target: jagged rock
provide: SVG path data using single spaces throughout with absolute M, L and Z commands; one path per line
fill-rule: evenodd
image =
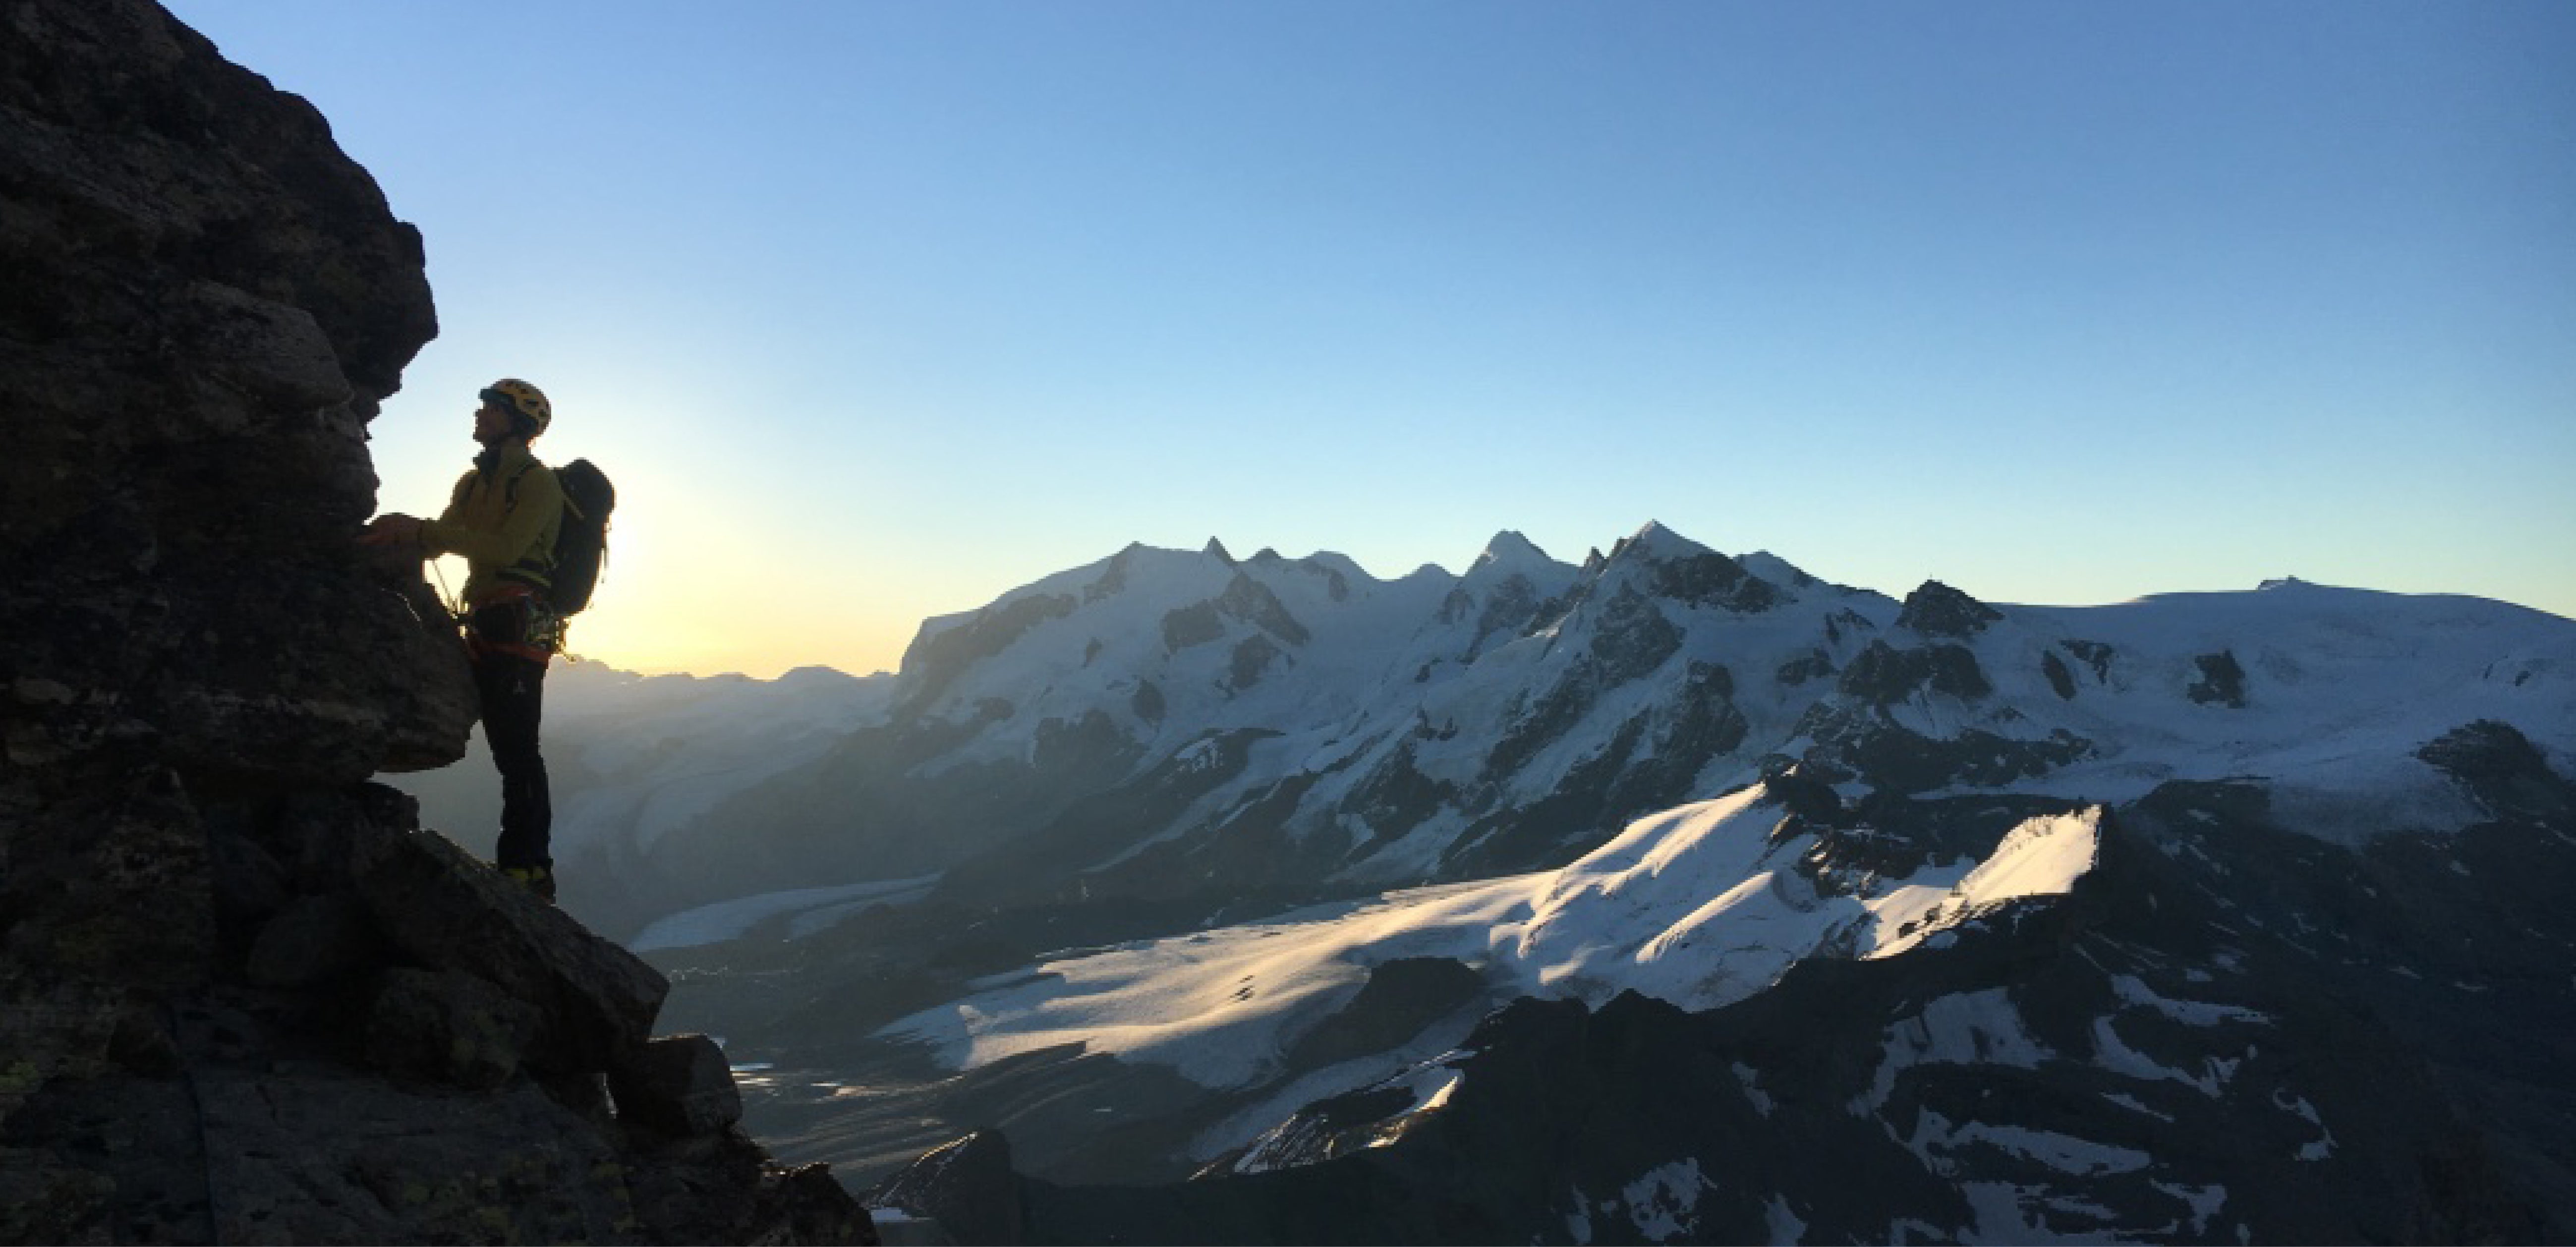
M 1897 624 L 1923 635 L 1965 639 L 1981 631 L 1991 623 L 2003 618 L 2002 613 L 1963 592 L 1935 580 L 1929 580 L 1907 595 Z
M 2241 710 L 2246 704 L 2245 673 L 2231 650 L 2217 653 L 2197 656 L 2194 661 L 2201 676 L 2185 690 L 2190 699 L 2196 703 L 2221 705 Z
M 1167 708 L 1167 702 L 1159 687 L 1151 680 L 1140 680 L 1131 699 L 1130 708 L 1137 718 L 1149 724 L 1159 724 L 1164 718 Z
M 0 631 L 10 636 L 17 677 L 9 734 L 21 762 L 144 735 L 180 769 L 347 782 L 387 764 L 435 763 L 461 756 L 473 709 L 470 683 L 451 633 L 407 607 L 401 579 L 383 579 L 350 540 L 374 504 L 364 425 L 434 326 L 417 232 L 393 219 L 372 179 L 339 152 L 311 106 L 222 61 L 204 40 L 147 3 L 15 6 L 0 54 L 0 166 L 11 170 L 0 259 L 12 276 L 0 303 L 0 404 L 12 413 L 13 451 L 0 466 L 0 552 L 12 571 L 0 585 Z
M 1713 551 L 1703 550 L 1657 561 L 1650 582 L 1657 595 L 1688 604 L 1713 607 L 1748 614 L 1768 610 L 1780 600 L 1777 586 L 1749 573 L 1734 560 Z
M 1820 650 L 1815 650 L 1786 661 L 1775 672 L 1775 680 L 1784 686 L 1795 687 L 1832 674 L 1835 669 L 1831 657 Z
M 1259 683 L 1272 662 L 1282 656 L 1282 651 L 1266 636 L 1256 635 L 1245 639 L 1234 648 L 1229 661 L 1228 687 L 1237 691 L 1248 689 Z
M 119 1241 L 108 1228 L 117 1187 L 113 1178 L 93 1170 L 55 1163 L 52 1153 L 36 1149 L 0 1148 L 0 1240 L 12 1243 L 106 1244 Z
M 441 765 L 462 757 L 475 699 L 456 634 L 410 558 L 353 543 L 376 501 L 365 427 L 434 326 L 417 232 L 400 223 L 310 106 L 220 58 L 206 41 L 145 0 L 0 4 L 0 394 L 13 442 L 0 461 L 0 623 L 0 1047 L 0 1240 L 63 1242 L 873 1241 L 864 1214 L 817 1171 L 778 1175 L 746 1139 L 681 1156 L 658 1155 L 580 1107 L 613 1056 L 641 1048 L 665 987 L 660 976 L 427 832 L 409 799 L 361 782 L 373 772 Z M 518 1065 L 551 1062 L 543 1085 Z
M 1227 615 L 1252 625 L 1291 645 L 1302 645 L 1310 641 L 1310 633 L 1286 608 L 1271 589 L 1247 574 L 1238 572 L 1214 602 Z
M 1681 646 L 1682 633 L 1647 596 L 1625 587 L 1603 608 L 1589 653 L 1599 664 L 1604 685 L 1623 683 L 1654 671 Z
M 702 1135 L 718 1133 L 741 1119 L 742 1102 L 723 1050 L 708 1036 L 692 1034 L 657 1038 L 610 1072 L 609 1084 L 620 1118 L 674 1135 Z
M 387 971 L 367 1020 L 365 1035 L 369 1065 L 389 1072 L 478 1090 L 499 1087 L 517 1072 L 522 1054 L 541 1022 L 537 1010 L 482 979 L 456 970 L 434 971 L 400 968 Z
M 314 986 L 373 962 L 379 943 L 362 904 L 353 893 L 337 892 L 304 897 L 287 906 L 263 927 L 249 954 L 246 971 L 251 982 L 265 986 L 293 988 Z
M 1172 653 L 1221 639 L 1226 631 L 1215 602 L 1201 602 L 1166 613 L 1160 625 L 1166 651 Z
M 2458 728 L 2421 747 L 2418 756 L 2451 776 L 2495 816 L 2562 822 L 2576 820 L 2576 786 L 2557 774 L 2531 740 L 2509 724 L 2482 719 Z
M 1023 1183 L 1012 1167 L 1010 1146 L 1000 1130 L 980 1130 L 924 1154 L 911 1165 L 872 1187 L 861 1199 L 868 1206 L 895 1208 L 933 1220 L 957 1244 L 1013 1244 L 1026 1242 Z
M 919 672 L 919 680 L 909 704 L 916 708 L 927 705 L 974 662 L 999 653 L 1030 630 L 1050 620 L 1070 615 L 1081 604 L 1069 595 L 1028 594 L 978 612 L 963 623 L 948 619 L 926 621 L 901 662 L 906 673 Z
M 829 1165 L 816 1163 L 788 1168 L 769 1167 L 762 1174 L 751 1225 L 761 1228 L 761 1241 L 785 1244 L 874 1244 L 881 1241 L 869 1214 L 832 1175 Z
M 585 930 L 571 918 L 472 858 L 436 832 L 381 830 L 354 843 L 352 866 L 358 891 L 380 932 L 401 952 L 432 968 L 460 970 L 484 978 L 539 1009 L 544 1023 L 529 1053 L 532 1062 L 560 1069 L 610 1069 L 643 1046 L 669 985 L 663 976 L 622 948 Z
M 1839 692 L 1876 706 L 1890 706 L 1919 694 L 1932 693 L 1967 700 L 1982 698 L 1994 691 L 1972 652 L 1956 644 L 1941 644 L 1901 650 L 1875 639 L 1846 668 L 1838 684 Z
M 2110 666 L 2117 652 L 2111 645 L 2097 642 L 2070 639 L 2058 642 L 2062 648 L 2090 666 L 2098 682 L 2108 682 Z

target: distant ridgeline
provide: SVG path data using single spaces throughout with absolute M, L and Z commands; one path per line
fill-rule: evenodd
M 703 1036 L 652 1038 L 665 979 L 416 824 L 414 803 L 368 776 L 452 761 L 464 752 L 474 699 L 453 632 L 413 566 L 368 565 L 351 539 L 374 506 L 365 425 L 435 326 L 417 234 L 336 146 L 323 119 L 143 0 L 9 6 L 0 67 L 0 398 L 12 440 L 0 463 L 0 745 L 0 1242 L 874 1242 L 868 1217 L 822 1168 L 780 1169 L 734 1125 L 741 1103 L 722 1054 Z
M 1731 559 L 1654 524 L 1576 566 L 1505 533 L 1466 571 L 1376 580 L 1346 558 L 1132 548 L 924 627 L 898 675 L 860 680 L 812 670 L 771 683 L 589 675 L 567 683 L 549 728 L 585 759 L 561 842 L 606 889 L 576 898 L 682 982 L 669 1011 L 771 1069 L 745 1081 L 749 1123 L 783 1152 L 888 1180 L 876 1198 L 947 1220 L 1002 1206 L 1026 1216 L 976 1232 L 1041 1240 L 1414 1241 L 2129 1237 L 2163 1241 L 2567 1236 L 2575 922 L 2556 901 L 2576 879 L 2576 622 L 2495 602 L 2299 584 L 2072 609 L 1988 605 L 1934 582 L 1898 600 L 1827 584 L 1766 553 Z

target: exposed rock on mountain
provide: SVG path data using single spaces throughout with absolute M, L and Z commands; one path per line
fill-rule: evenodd
M 419 242 L 305 102 L 277 92 L 149 3 L 0 4 L 0 398 L 13 442 L 1 465 L 0 746 L 0 1241 L 872 1241 L 866 1217 L 820 1170 L 781 1171 L 718 1110 L 731 1078 L 697 1046 L 681 1078 L 662 1073 L 675 1041 L 651 1039 L 664 977 L 418 826 L 412 802 L 366 777 L 456 759 L 472 718 L 472 689 L 452 632 L 414 567 L 363 560 L 352 539 L 375 503 L 364 428 L 434 326 Z
M 2570 1124 L 2569 979 L 2541 965 L 2576 948 L 2549 899 L 2576 885 L 2568 775 L 2576 762 L 2576 623 L 2499 603 L 2291 585 L 2081 608 L 1990 606 L 1929 584 L 1904 605 L 1747 555 L 1740 581 L 1679 535 L 1655 525 L 1577 568 L 1501 535 L 1468 573 L 1377 581 L 1330 554 L 1292 562 L 1130 548 L 1115 560 L 1119 584 L 848 736 L 834 765 L 876 757 L 864 798 L 809 797 L 850 850 L 903 852 L 906 823 L 956 852 L 935 881 L 865 911 L 812 887 L 732 900 L 779 916 L 727 943 L 656 948 L 688 984 L 673 1008 L 782 1069 L 749 1090 L 745 1113 L 785 1151 L 883 1174 L 972 1129 L 1007 1129 L 1031 1240 L 1902 1238 L 2566 1237 Z M 1307 633 L 1298 645 L 1215 605 L 1240 576 L 1262 584 Z M 1204 603 L 1211 639 L 1167 651 L 1158 621 Z M 1069 734 L 1093 742 L 1092 770 L 1043 769 Z M 1106 579 L 1098 566 L 1044 581 L 994 606 Z M 1277 651 L 1248 686 L 1227 661 L 1256 639 Z M 822 855 L 834 847 L 793 820 L 761 824 Z M 1341 572 L 1337 596 L 1300 565 Z
M 1937 580 L 1926 582 L 1908 595 L 1897 621 L 1899 627 L 1908 628 L 1922 635 L 1963 639 L 1973 636 L 1988 625 L 2004 618 L 2003 613 Z

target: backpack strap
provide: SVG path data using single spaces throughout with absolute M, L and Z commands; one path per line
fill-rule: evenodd
M 540 593 L 550 592 L 551 578 L 550 571 L 541 574 L 533 564 L 531 557 L 523 557 L 520 561 L 496 573 L 500 577 L 528 587 Z M 505 507 L 514 513 L 517 504 L 516 493 L 520 481 L 530 471 L 544 465 L 532 459 L 509 478 L 505 485 Z M 547 551 L 550 563 L 551 551 Z

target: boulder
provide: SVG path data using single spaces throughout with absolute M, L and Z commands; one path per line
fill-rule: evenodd
M 609 1085 L 620 1119 L 671 1135 L 693 1136 L 720 1133 L 740 1120 L 744 1106 L 723 1050 L 706 1035 L 691 1034 L 656 1038 L 609 1073 Z
M 517 1072 L 522 1054 L 541 1021 L 537 1009 L 479 978 L 456 970 L 437 971 L 397 968 L 387 972 L 368 1016 L 364 1036 L 369 1064 L 390 1073 L 472 1089 L 498 1088 Z
M 432 831 L 403 831 L 372 828 L 350 847 L 357 891 L 379 931 L 404 955 L 430 968 L 466 971 L 535 1006 L 541 1019 L 528 1056 L 537 1065 L 560 1070 L 613 1069 L 643 1046 L 669 985 L 662 975 L 621 947 L 586 930 L 577 922 Z

